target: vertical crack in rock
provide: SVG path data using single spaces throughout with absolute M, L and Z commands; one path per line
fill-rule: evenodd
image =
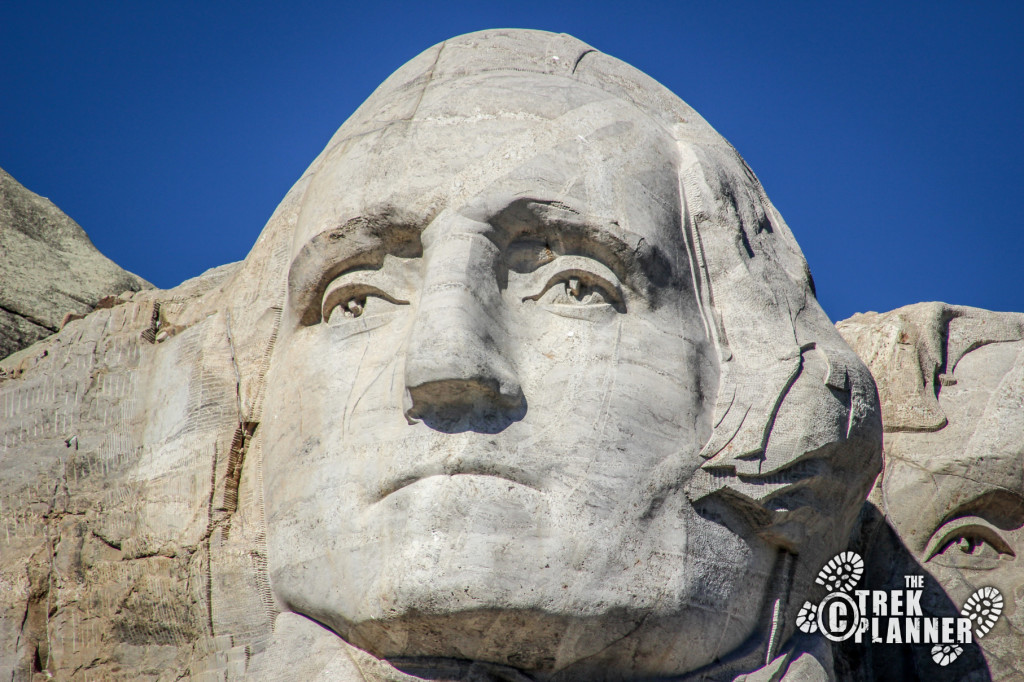
M 214 455 L 211 461 L 210 490 L 208 498 L 207 511 L 208 519 L 207 528 L 202 541 L 207 559 L 203 568 L 205 583 L 204 587 L 205 591 L 206 610 L 208 631 L 212 637 L 215 631 L 214 625 L 212 583 L 213 579 L 211 568 L 211 537 L 217 524 L 214 511 L 214 501 L 216 490 L 217 466 L 218 458 L 218 448 L 215 442 L 214 447 Z
M 160 327 L 160 321 L 161 307 L 159 302 L 154 302 L 151 317 L 150 326 L 145 329 L 140 335 L 142 339 L 151 344 L 156 343 L 156 335 Z

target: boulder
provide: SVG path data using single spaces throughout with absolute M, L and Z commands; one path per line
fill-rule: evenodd
M 0 358 L 5 357 L 59 330 L 66 315 L 81 315 L 91 311 L 103 297 L 152 288 L 151 284 L 118 266 L 96 249 L 83 229 L 49 200 L 29 190 L 0 168 L 0 308 Z

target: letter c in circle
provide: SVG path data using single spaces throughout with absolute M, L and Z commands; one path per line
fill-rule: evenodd
M 827 595 L 818 606 L 817 613 L 817 622 L 819 631 L 830 640 L 837 642 L 846 640 L 854 634 L 860 622 L 860 615 L 855 600 L 848 594 L 841 592 L 834 592 Z

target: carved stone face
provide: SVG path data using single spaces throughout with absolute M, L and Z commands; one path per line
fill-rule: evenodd
M 293 245 L 287 309 L 268 381 L 263 427 L 266 508 L 273 588 L 287 609 L 307 615 L 379 657 L 436 656 L 495 661 L 526 669 L 561 668 L 592 655 L 588 664 L 659 673 L 694 669 L 739 646 L 758 619 L 774 550 L 697 514 L 680 492 L 652 512 L 646 488 L 655 465 L 679 453 L 695 469 L 710 431 L 719 368 L 696 303 L 683 236 L 675 144 L 646 115 L 606 94 L 552 76 L 472 76 L 426 91 L 412 119 L 347 139 L 326 151 L 305 195 Z
M 984 571 L 984 583 L 1012 591 L 1024 577 L 1013 570 L 1014 556 L 1024 550 L 1024 478 L 1024 423 L 1019 414 L 1024 386 L 1024 342 L 989 343 L 966 354 L 947 375 L 938 400 L 948 424 L 939 431 L 928 433 L 893 433 L 888 438 L 888 449 L 893 455 L 885 488 L 894 521 L 916 540 L 915 548 L 936 574 L 947 575 L 946 568 Z M 923 507 L 930 514 L 910 513 L 923 508 L 911 500 L 925 495 L 936 498 Z M 1018 574 L 1011 584 L 1004 584 L 1000 577 L 1009 572 Z M 923 493 L 912 496 L 910 488 L 915 486 Z
M 994 679 L 1018 679 L 1022 672 L 1019 634 L 1024 626 L 1024 576 L 1020 557 L 1024 551 L 1024 315 L 924 302 L 885 313 L 866 313 L 839 324 L 840 329 L 871 367 L 877 379 L 885 422 L 885 471 L 880 480 L 881 502 L 886 518 L 911 556 L 937 582 L 950 607 L 937 603 L 931 607 L 959 610 L 980 587 L 996 587 L 1003 597 L 1004 611 L 994 627 L 976 642 L 983 651 Z M 892 572 L 893 555 L 882 553 L 878 564 L 866 569 L 882 580 Z
M 988 343 L 965 354 L 945 376 L 937 399 L 948 424 L 936 432 L 886 434 L 887 465 L 883 488 L 887 512 L 895 528 L 924 567 L 937 579 L 958 607 L 981 586 L 997 587 L 1004 599 L 1005 613 L 992 631 L 979 641 L 985 652 L 997 654 L 990 664 L 1019 659 L 1019 633 L 1024 624 L 1024 571 L 1021 564 L 1024 545 L 1024 341 Z

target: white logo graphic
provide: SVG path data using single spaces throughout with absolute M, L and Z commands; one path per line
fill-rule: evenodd
M 872 643 L 903 644 L 932 644 L 931 657 L 940 666 L 949 665 L 963 653 L 963 645 L 986 635 L 996 623 L 1003 610 L 1003 596 L 993 587 L 981 587 L 965 602 L 959 617 L 925 617 L 920 608 L 925 576 L 909 575 L 904 577 L 906 590 L 854 590 L 864 573 L 864 561 L 856 552 L 846 551 L 832 558 L 819 572 L 815 582 L 829 591 L 817 605 L 806 600 L 796 616 L 796 624 L 800 631 L 810 634 L 819 632 L 831 641 L 840 642 L 853 637 L 855 642 L 861 643 L 866 633 L 870 633 Z

